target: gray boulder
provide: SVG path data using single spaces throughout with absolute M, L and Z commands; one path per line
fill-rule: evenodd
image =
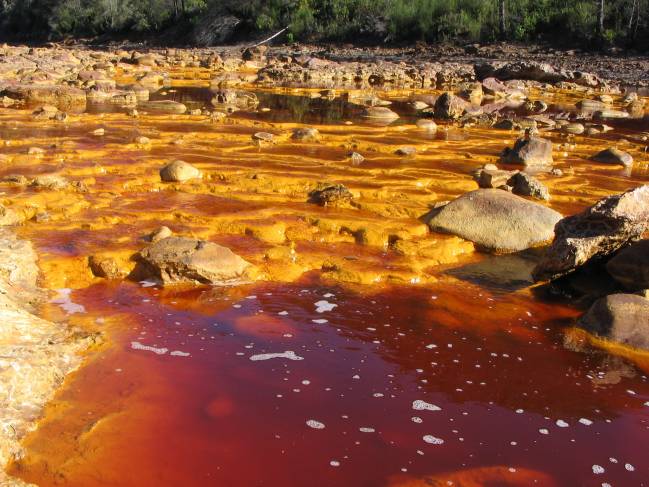
M 590 262 L 609 256 L 621 248 L 641 238 L 642 234 L 649 228 L 649 184 L 621 194 L 611 196 L 601 200 L 581 213 L 565 218 L 558 223 L 555 229 L 555 239 L 544 257 L 534 270 L 533 274 L 535 281 L 553 279 L 569 273 Z
M 480 189 L 465 194 L 438 210 L 427 216 L 427 222 L 432 230 L 453 234 L 474 242 L 479 248 L 492 252 L 505 253 L 519 251 L 551 241 L 554 235 L 554 226 L 562 217 L 559 213 L 544 206 L 498 189 Z
M 183 182 L 192 179 L 200 178 L 202 172 L 190 164 L 180 160 L 176 160 L 166 165 L 160 169 L 160 176 L 162 181 L 167 182 Z
M 649 239 L 636 242 L 618 252 L 606 265 L 607 272 L 618 282 L 630 290 L 638 290 L 649 289 Z
M 608 148 L 591 157 L 591 160 L 602 163 L 607 164 L 616 164 L 620 165 L 629 166 L 633 165 L 633 157 L 628 153 L 624 151 L 620 150 L 616 148 Z
M 578 326 L 599 337 L 608 339 L 627 346 L 649 350 L 649 300 L 642 296 L 627 294 L 612 294 L 595 302 L 586 314 L 582 316 L 578 322 Z
M 246 272 L 251 264 L 225 247 L 210 242 L 180 237 L 171 236 L 160 240 L 141 251 L 138 257 L 138 277 L 159 279 L 163 284 L 186 282 L 208 284 L 231 284 L 246 280 L 247 276 Z
M 553 164 L 552 149 L 552 142 L 543 138 L 531 136 L 518 139 L 515 143 L 513 148 L 506 148 L 501 157 L 503 163 L 520 164 L 528 166 L 545 166 Z

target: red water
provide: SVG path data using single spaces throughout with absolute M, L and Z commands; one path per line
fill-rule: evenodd
M 434 288 L 388 288 L 371 295 L 304 282 L 296 285 L 260 285 L 239 289 L 211 288 L 171 291 L 130 284 L 98 284 L 71 295 L 93 317 L 111 316 L 113 324 L 101 324 L 117 344 L 96 354 L 58 399 L 58 409 L 26 443 L 31 455 L 11 472 L 40 485 L 93 486 L 383 486 L 409 476 L 433 476 L 425 486 L 447 480 L 456 485 L 496 485 L 619 486 L 646 485 L 649 474 L 646 452 L 649 447 L 649 385 L 645 375 L 607 354 L 570 352 L 563 347 L 561 329 L 577 312 L 561 304 L 532 301 L 523 293 L 489 292 L 469 282 L 447 282 Z M 253 361 L 254 355 L 291 351 L 303 360 L 281 358 Z M 163 354 L 132 348 L 132 342 L 169 350 Z M 330 311 L 316 312 L 316 303 L 323 300 L 337 306 Z M 415 410 L 412 403 L 421 400 L 441 410 Z M 443 440 L 442 444 L 426 443 L 425 435 Z M 311 419 L 325 426 L 317 430 L 306 424 Z

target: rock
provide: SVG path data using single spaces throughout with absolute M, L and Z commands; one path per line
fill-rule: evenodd
M 602 101 L 585 99 L 576 103 L 576 106 L 579 110 L 587 112 L 592 112 L 597 111 L 606 110 L 608 106 L 605 102 Z
M 234 111 L 240 109 L 251 109 L 259 105 L 259 101 L 257 96 L 253 92 L 232 90 L 233 89 L 219 89 L 214 92 L 214 96 L 211 100 L 211 105 L 217 108 L 225 108 L 226 111 Z
M 81 108 L 86 106 L 86 93 L 81 89 L 63 86 L 53 85 L 23 85 L 19 86 L 6 87 L 3 94 L 13 99 L 21 100 L 29 104 L 47 104 L 55 106 L 61 110 L 67 110 L 73 108 Z
M 578 326 L 597 336 L 631 347 L 649 350 L 649 300 L 641 296 L 630 294 L 612 294 L 595 302 L 585 315 L 579 319 Z
M 546 201 L 550 199 L 550 195 L 547 187 L 534 177 L 524 172 L 517 172 L 507 181 L 507 185 L 512 186 L 512 193 L 522 196 L 526 196 Z
M 649 184 L 621 194 L 610 196 L 599 201 L 593 206 L 578 214 L 564 218 L 555 227 L 555 239 L 543 258 L 534 270 L 533 275 L 535 281 L 553 279 L 569 273 L 588 263 L 608 256 L 630 243 L 638 240 L 649 227 Z
M 153 232 L 148 236 L 148 240 L 154 243 L 165 238 L 173 236 L 173 231 L 166 226 L 162 226 Z
M 584 133 L 585 129 L 584 125 L 580 123 L 570 123 L 562 127 L 563 131 L 570 134 L 579 135 Z
M 272 133 L 264 132 L 257 132 L 252 135 L 252 139 L 255 144 L 259 145 L 268 144 L 272 144 L 274 141 L 274 136 Z
M 480 188 L 498 188 L 507 185 L 511 177 L 519 171 L 511 171 L 501 170 L 496 167 L 492 168 L 488 165 L 475 172 L 474 177 Z
M 633 157 L 628 153 L 620 150 L 616 148 L 608 148 L 591 157 L 592 161 L 608 164 L 617 164 L 627 166 L 633 166 Z
M 32 114 L 36 120 L 53 120 L 59 112 L 58 108 L 52 105 L 43 105 L 37 109 L 32 112 Z
M 444 92 L 437 100 L 434 107 L 434 114 L 437 118 L 456 120 L 463 116 L 469 104 L 463 99 L 449 92 Z
M 297 140 L 303 142 L 318 142 L 320 139 L 320 134 L 318 130 L 314 128 L 298 128 L 294 129 L 291 137 L 293 140 Z
M 504 84 L 493 77 L 489 77 L 482 81 L 482 89 L 484 93 L 491 96 L 503 98 L 507 96 L 507 94 L 510 89 Z
M 606 267 L 607 272 L 618 282 L 630 290 L 638 290 L 649 289 L 649 239 L 633 243 L 619 251 L 612 259 L 607 262 Z
M 400 117 L 397 113 L 386 107 L 376 106 L 372 106 L 366 108 L 363 112 L 362 117 L 370 119 L 375 119 L 385 121 L 392 121 L 397 119 Z
M 321 206 L 338 205 L 342 203 L 349 203 L 352 201 L 353 197 L 352 193 L 342 184 L 338 184 L 329 186 L 321 190 L 312 191 L 309 195 L 310 201 Z
M 30 186 L 41 189 L 56 190 L 63 190 L 69 188 L 70 184 L 68 180 L 62 176 L 51 174 L 46 175 L 41 175 L 34 178 L 31 182 Z
M 188 108 L 184 104 L 177 102 L 169 100 L 158 100 L 156 101 L 149 101 L 140 103 L 139 106 L 142 110 L 146 111 L 173 114 L 182 114 L 186 112 Z
M 166 165 L 160 169 L 160 176 L 163 182 L 183 182 L 192 179 L 201 178 L 202 176 L 201 172 L 192 165 L 180 160 L 176 160 Z
M 618 110 L 607 109 L 603 110 L 596 111 L 592 116 L 597 119 L 607 119 L 605 118 L 616 119 L 629 118 L 630 114 L 627 112 Z
M 424 130 L 430 133 L 436 132 L 438 127 L 437 126 L 437 125 L 433 120 L 429 119 L 419 119 L 416 121 L 416 125 L 419 129 Z
M 622 102 L 625 106 L 636 101 L 639 99 L 638 94 L 635 92 L 629 92 L 623 97 Z
M 533 136 L 518 139 L 512 149 L 506 148 L 501 157 L 504 163 L 523 164 L 527 166 L 539 166 L 550 165 L 553 163 L 552 150 L 552 142 L 548 140 L 538 137 Z
M 232 284 L 247 280 L 247 272 L 251 264 L 225 247 L 210 242 L 180 237 L 171 236 L 158 241 L 141 251 L 137 257 L 139 266 L 137 270 L 138 276 L 144 276 L 160 280 L 164 284 L 186 282 L 221 285 L 226 284 Z
M 128 271 L 119 267 L 118 263 L 112 257 L 95 255 L 89 257 L 88 264 L 94 276 L 109 279 L 122 279 L 128 275 Z
M 561 218 L 560 214 L 546 207 L 498 189 L 480 189 L 465 194 L 438 210 L 435 210 L 426 218 L 431 230 L 454 234 L 471 241 L 484 250 L 501 253 L 520 251 L 552 240 L 554 233 L 554 226 Z
M 400 156 L 407 157 L 411 157 L 417 154 L 417 150 L 415 147 L 409 146 L 402 146 L 395 151 L 395 154 Z
M 362 155 L 356 152 L 352 152 L 349 156 L 353 165 L 358 165 L 362 163 L 365 159 Z
M 465 83 L 462 83 L 459 88 L 459 96 L 473 104 L 479 105 L 482 101 L 484 95 L 481 83 L 477 82 L 469 82 Z

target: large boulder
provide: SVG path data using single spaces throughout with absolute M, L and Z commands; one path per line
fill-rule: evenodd
M 649 299 L 638 295 L 626 294 L 614 294 L 597 300 L 586 314 L 582 316 L 578 322 L 578 326 L 597 336 L 620 343 L 627 346 L 649 350 Z
M 514 164 L 522 164 L 526 166 L 545 166 L 553 164 L 552 149 L 552 142 L 548 140 L 538 137 L 532 136 L 518 139 L 515 143 L 513 148 L 506 148 L 502 154 L 502 162 Z
M 465 194 L 438 210 L 434 211 L 427 221 L 432 230 L 454 234 L 471 241 L 484 250 L 501 253 L 514 252 L 537 246 L 552 240 L 554 233 L 554 226 L 562 217 L 559 213 L 544 206 L 498 189 L 481 189 Z
M 607 272 L 618 282 L 630 290 L 638 290 L 649 289 L 649 239 L 645 239 L 634 243 L 618 252 L 612 259 L 607 262 L 606 267 Z
M 246 279 L 246 272 L 251 264 L 225 247 L 210 242 L 180 237 L 171 236 L 158 241 L 141 251 L 138 257 L 137 277 L 154 278 L 159 280 L 164 284 L 183 282 L 189 282 L 207 284 L 227 284 L 239 282 Z
M 434 108 L 434 114 L 437 118 L 456 120 L 463 116 L 469 104 L 467 101 L 449 92 L 445 92 L 436 100 Z
M 638 240 L 649 227 L 649 184 L 624 193 L 604 198 L 581 213 L 565 218 L 558 223 L 555 229 L 556 238 L 534 270 L 533 276 L 536 281 L 553 279 L 569 273 L 589 262 L 606 257 L 632 242 Z

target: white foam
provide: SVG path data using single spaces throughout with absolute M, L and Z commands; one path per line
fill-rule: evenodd
M 279 312 L 278 315 L 285 316 L 289 314 L 288 312 L 284 310 L 284 311 Z
M 556 421 L 556 425 L 559 427 L 564 428 L 569 427 L 569 424 L 563 420 L 560 419 Z
M 592 466 L 592 470 L 594 474 L 598 475 L 604 473 L 605 471 L 605 469 L 601 466 L 596 464 Z
M 589 426 L 593 424 L 593 421 L 590 420 L 586 418 L 580 418 L 578 422 L 584 425 Z
M 338 467 L 340 466 L 340 462 L 336 460 L 331 460 L 330 463 L 331 466 L 334 467 Z
M 444 439 L 438 438 L 432 435 L 426 435 L 422 438 L 426 443 L 436 445 L 440 445 L 444 443 Z
M 323 324 L 328 323 L 328 320 L 326 319 L 313 319 L 312 322 L 318 324 Z
M 442 409 L 441 408 L 437 406 L 430 403 L 428 403 L 422 400 L 415 400 L 412 404 L 412 408 L 413 410 L 422 411 L 426 410 L 431 411 L 439 411 Z
M 177 351 L 172 351 L 170 354 L 171 356 L 186 357 L 190 356 L 190 353 L 180 351 L 176 350 Z
M 370 427 L 360 427 L 359 430 L 360 432 L 367 433 L 374 433 L 375 431 L 375 429 Z
M 415 416 L 410 419 L 415 423 L 419 423 L 418 424 L 423 422 L 423 420 L 419 417 Z
M 300 361 L 298 360 L 303 360 L 303 357 L 297 355 L 292 351 L 287 351 L 280 353 L 274 353 L 258 354 L 250 356 L 249 359 L 252 361 L 260 361 L 278 358 L 285 358 L 291 360 Z
M 632 472 L 635 471 L 635 467 L 631 464 L 627 463 L 625 465 L 625 469 L 628 471 Z
M 159 355 L 163 355 L 167 353 L 169 349 L 165 348 L 158 348 L 141 344 L 141 343 L 136 341 L 132 341 L 131 344 L 131 348 L 135 350 L 138 350 L 149 351 Z
M 539 428 L 539 433 L 543 434 L 544 435 L 548 435 L 549 433 L 550 432 L 546 429 L 545 428 L 541 428 L 540 430 Z
M 321 313 L 329 311 L 333 311 L 332 310 L 339 305 L 332 303 L 331 303 L 325 300 L 321 300 L 315 303 L 317 313 Z
M 318 421 L 313 419 L 311 419 L 306 421 L 307 426 L 314 429 L 324 429 L 325 427 L 324 423 Z
M 152 287 L 157 285 L 157 283 L 153 281 L 144 280 L 140 282 L 141 287 L 147 288 L 148 287 Z

